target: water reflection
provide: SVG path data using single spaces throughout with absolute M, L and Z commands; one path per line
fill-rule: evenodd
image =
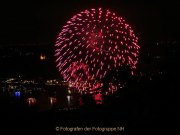
M 36 99 L 31 97 L 32 98 L 27 98 L 27 102 L 29 106 L 34 106 L 36 103 Z
M 15 97 L 20 97 L 20 91 L 15 91 Z
M 5 90 L 3 90 L 4 95 L 7 94 L 12 102 L 14 102 L 20 105 L 27 105 L 31 109 L 35 109 L 38 111 L 44 111 L 52 109 L 60 109 L 69 108 L 67 109 L 77 108 L 89 103 L 90 102 L 95 101 L 96 104 L 101 104 L 103 103 L 103 99 L 101 94 L 99 93 L 95 95 L 91 95 L 87 96 L 76 92 L 76 91 L 71 88 L 72 89 L 66 89 L 66 87 L 64 86 L 57 86 L 53 85 L 44 87 L 37 86 L 33 86 L 29 85 L 27 89 L 19 89 L 13 86 L 13 89 L 7 89 L 10 87 L 4 87 Z
M 101 93 L 99 93 L 93 96 L 96 103 L 97 104 L 102 104 L 103 102 L 103 98 Z
M 51 105 L 55 105 L 57 102 L 57 98 L 55 97 L 49 97 L 49 100 Z
M 72 102 L 72 98 L 73 99 L 71 95 L 67 95 L 67 97 L 68 107 L 70 107 Z

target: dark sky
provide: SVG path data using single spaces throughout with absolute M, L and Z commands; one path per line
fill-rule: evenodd
M 180 22 L 179 15 L 180 5 L 177 1 L 172 0 L 168 2 L 144 2 L 139 0 L 138 2 L 131 2 L 127 0 L 67 0 L 63 0 L 44 2 L 30 1 L 26 0 L 27 1 L 9 1 L 0 4 L 0 13 L 1 17 L 0 24 L 0 46 L 9 43 L 34 43 L 47 44 L 55 42 L 55 39 L 63 24 L 65 24 L 67 20 L 75 14 L 85 9 L 97 7 L 107 8 L 110 9 L 126 19 L 126 20 L 133 28 L 137 34 L 141 42 L 150 42 L 162 40 L 179 40 L 178 36 L 180 28 Z

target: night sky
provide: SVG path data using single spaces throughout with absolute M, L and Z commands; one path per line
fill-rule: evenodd
M 61 126 L 60 123 L 67 125 L 66 122 L 75 124 L 79 122 L 81 126 L 88 126 L 82 122 L 85 118 L 85 123 L 91 123 L 94 118 L 94 114 L 98 114 L 97 117 L 100 116 L 100 119 L 95 120 L 100 126 L 104 120 L 105 124 L 111 121 L 114 125 L 119 124 L 121 120 L 125 120 L 129 122 L 128 124 L 135 127 L 131 131 L 137 130 L 144 133 L 155 134 L 156 130 L 165 132 L 169 129 L 171 133 L 175 131 L 170 129 L 171 126 L 177 127 L 174 122 L 176 108 L 178 101 L 174 101 L 177 89 L 179 92 L 179 61 L 177 60 L 179 55 L 179 42 L 171 48 L 168 45 L 172 45 L 172 41 L 179 41 L 180 19 L 180 4 L 174 0 L 166 0 L 159 2 L 151 0 L 149 2 L 140 0 L 117 0 L 56 0 L 58 1 L 49 0 L 49 2 L 34 0 L 26 0 L 22 1 L 16 0 L 7 1 L 0 4 L 0 57 L 0 78 L 19 76 L 26 78 L 41 79 L 60 78 L 54 60 L 54 45 L 57 36 L 64 24 L 74 15 L 84 10 L 99 7 L 109 9 L 125 19 L 135 32 L 139 39 L 142 50 L 140 50 L 140 68 L 137 70 L 147 73 L 146 77 L 142 77 L 142 82 L 136 85 L 130 78 L 129 86 L 119 93 L 117 101 L 110 97 L 113 106 L 107 101 L 109 107 L 101 112 L 96 109 L 89 113 L 87 109 L 91 110 L 91 104 L 85 108 L 79 112 L 67 113 L 54 113 L 54 110 L 49 113 L 34 115 L 33 111 L 26 113 L 20 108 L 18 104 L 12 107 L 15 104 L 8 101 L 7 109 L 4 100 L 4 96 L 0 102 L 2 114 L 0 132 L 7 133 L 9 131 L 15 132 L 12 134 L 32 134 L 32 132 L 37 134 L 37 129 L 42 134 L 51 128 L 55 131 L 55 126 Z M 155 43 L 161 41 L 171 41 L 171 43 L 164 46 L 158 46 L 154 47 Z M 47 60 L 42 61 L 38 58 L 42 51 L 47 55 Z M 153 78 L 153 71 L 163 74 Z M 24 54 L 31 52 L 33 55 L 20 55 L 24 50 Z M 149 44 L 153 49 L 145 49 Z M 24 44 L 18 48 L 18 44 Z M 8 47 L 4 47 L 9 45 L 14 47 Z M 40 46 L 31 46 L 32 44 Z M 159 58 L 154 59 L 157 55 Z M 26 47 L 29 43 L 30 47 Z M 161 134 L 162 132 L 157 132 Z
M 61 0 L 57 1 L 42 2 L 32 1 L 9 1 L 0 4 L 0 12 L 1 16 L 0 27 L 0 45 L 19 43 L 33 43 L 46 44 L 50 44 L 54 43 L 57 36 L 61 28 L 66 22 L 69 19 L 75 14 L 85 9 L 94 8 L 98 7 L 107 8 L 121 16 L 130 24 L 137 34 L 137 35 L 142 43 L 150 42 L 154 42 L 164 40 L 178 40 L 178 32 L 180 28 L 180 21 L 179 16 L 180 4 L 172 0 L 168 2 L 141 2 L 143 1 L 135 2 L 131 2 L 127 0 L 123 0 L 119 1 L 115 0 L 85 0 Z

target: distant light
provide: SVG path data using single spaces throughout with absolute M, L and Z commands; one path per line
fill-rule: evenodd
M 67 95 L 68 107 L 71 103 L 71 96 L 69 95 Z
M 16 97 L 20 97 L 20 91 L 16 91 L 15 94 Z
M 97 105 L 98 104 L 102 104 L 103 100 L 102 98 L 102 94 L 99 93 L 99 94 L 94 95 L 94 99 Z
M 28 98 L 27 101 L 28 105 L 31 105 L 29 106 L 34 105 L 36 104 L 36 99 L 34 98 Z
M 40 60 L 45 60 L 46 58 L 46 56 L 42 54 L 40 56 Z
M 58 100 L 54 97 L 51 97 L 49 98 L 50 102 L 51 105 L 56 103 L 57 101 Z
M 68 93 L 71 94 L 71 92 L 72 91 L 68 90 Z

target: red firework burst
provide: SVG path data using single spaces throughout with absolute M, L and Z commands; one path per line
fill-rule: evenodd
M 101 8 L 88 10 L 83 11 L 78 14 L 74 15 L 66 24 L 62 29 L 56 41 L 55 48 L 56 48 L 55 53 L 57 65 L 58 70 L 65 80 L 72 84 L 70 85 L 78 89 L 76 90 L 83 91 L 85 90 L 90 91 L 103 86 L 102 80 L 105 76 L 110 70 L 118 68 L 122 66 L 128 66 L 132 69 L 135 69 L 138 61 L 139 47 L 138 43 L 138 39 L 135 35 L 131 27 L 123 18 L 118 16 L 114 13 L 108 10 L 103 10 Z M 114 87 L 110 87 L 111 90 L 115 89 Z

